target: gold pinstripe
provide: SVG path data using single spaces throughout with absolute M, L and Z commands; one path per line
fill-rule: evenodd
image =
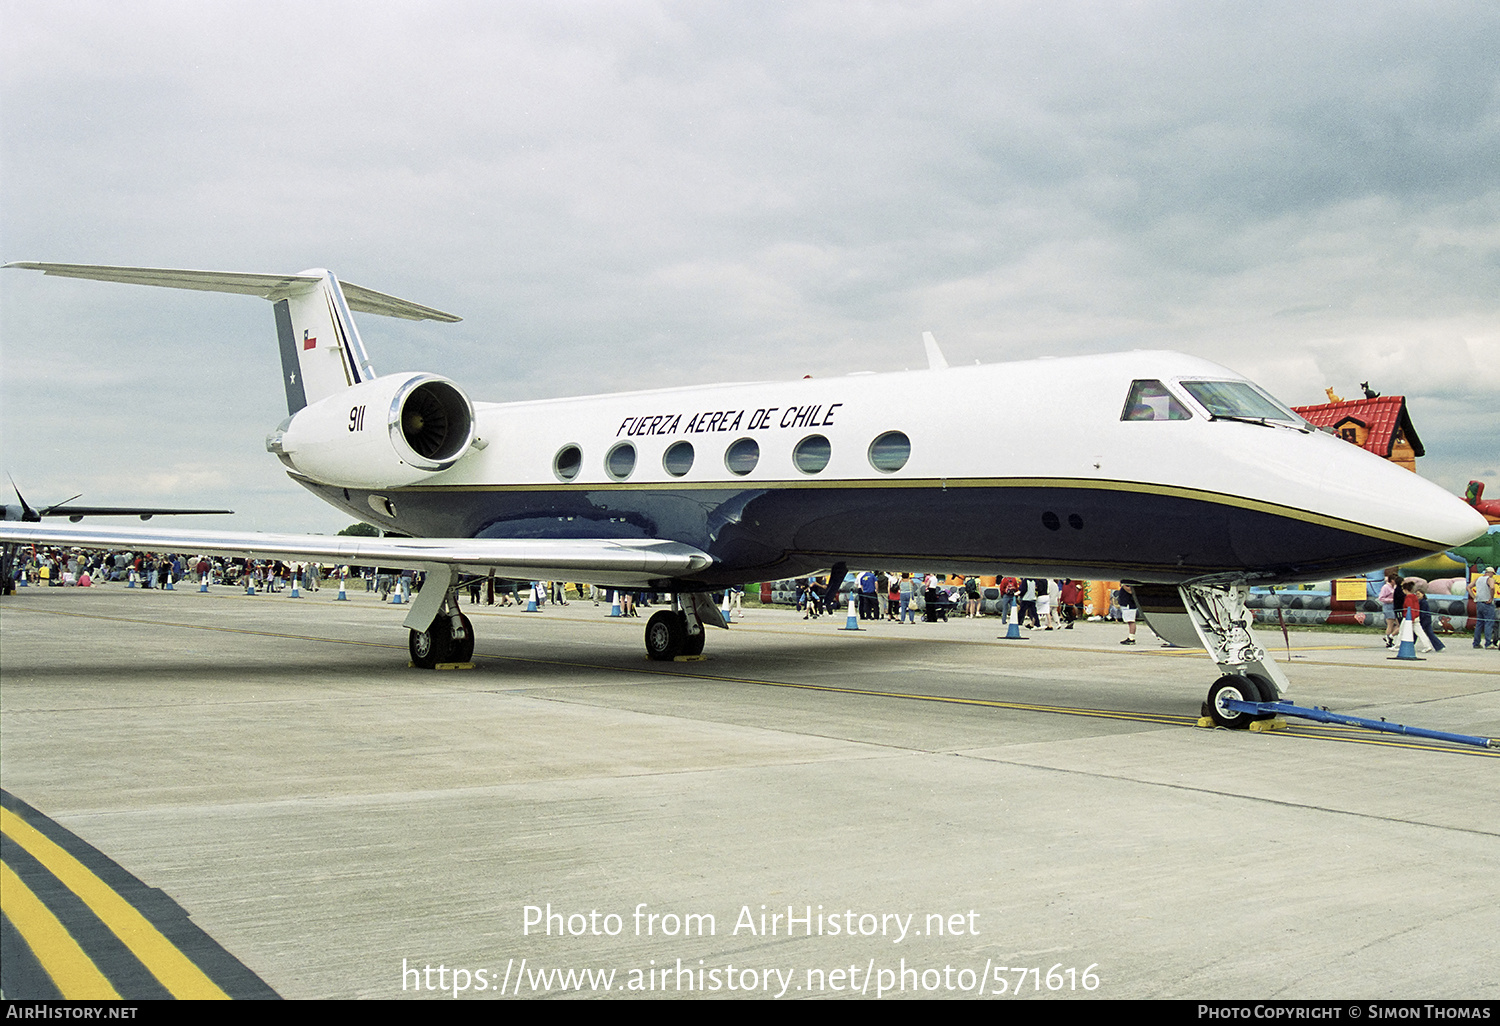
M 1285 505 L 1196 488 L 1140 482 L 1075 478 L 1032 477 L 1024 478 L 991 478 L 872 480 L 746 480 L 703 482 L 633 482 L 419 485 L 377 490 L 383 493 L 554 492 L 622 491 L 627 492 L 726 490 L 940 489 L 1005 488 L 1043 488 L 1125 492 L 1186 499 L 1259 512 L 1368 537 L 1376 540 L 1431 550 L 1445 548 L 1445 544 Z M 336 487 L 305 479 L 309 484 L 319 487 Z

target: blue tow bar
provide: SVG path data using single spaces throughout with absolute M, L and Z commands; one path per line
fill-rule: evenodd
M 1500 749 L 1500 739 L 1458 734 L 1402 725 L 1385 721 L 1335 713 L 1325 709 L 1301 707 L 1286 701 L 1270 702 L 1251 702 L 1221 697 L 1220 702 L 1228 710 L 1256 715 L 1272 714 L 1298 717 L 1320 722 L 1365 728 L 1385 732 L 1445 741 L 1485 748 Z

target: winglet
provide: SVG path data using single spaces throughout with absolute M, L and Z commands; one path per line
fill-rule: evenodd
M 923 340 L 930 369 L 935 370 L 947 369 L 949 365 L 940 349 L 932 332 L 927 331 L 923 333 Z

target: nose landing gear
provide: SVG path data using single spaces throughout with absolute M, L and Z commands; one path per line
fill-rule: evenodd
M 1183 608 L 1201 644 L 1220 669 L 1222 676 L 1213 684 L 1203 705 L 1203 713 L 1217 725 L 1234 729 L 1246 729 L 1254 720 L 1270 718 L 1270 713 L 1249 713 L 1225 704 L 1225 700 L 1249 702 L 1276 702 L 1283 699 L 1290 685 L 1284 674 L 1256 641 L 1251 626 L 1253 618 L 1245 604 L 1250 588 L 1242 582 L 1185 584 L 1178 589 Z
M 1271 718 L 1271 713 L 1254 714 L 1234 709 L 1225 703 L 1226 699 L 1252 703 L 1277 701 L 1279 696 L 1271 682 L 1255 675 L 1227 674 L 1218 679 L 1210 689 L 1207 700 L 1203 704 L 1203 715 L 1211 717 L 1216 725 L 1232 729 L 1246 729 L 1254 720 Z

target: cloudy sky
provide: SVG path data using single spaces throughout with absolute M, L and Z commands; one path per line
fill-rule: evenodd
M 1138 348 L 1178 348 L 1240 369 L 1293 405 L 1322 401 L 1325 385 L 1353 398 L 1361 383 L 1406 396 L 1427 452 L 1420 471 L 1456 492 L 1473 476 L 1500 488 L 1500 6 L 1491 2 L 1351 3 L 649 3 L 163 3 L 0 0 L 0 258 L 280 272 L 325 265 L 344 279 L 463 315 L 458 326 L 359 318 L 376 370 L 437 370 L 488 400 L 922 366 L 921 331 L 934 331 L 954 364 Z M 11 269 L 0 273 L 0 459 L 34 505 L 83 492 L 88 501 L 229 505 L 244 529 L 332 531 L 347 522 L 287 480 L 262 438 L 285 414 L 270 306 L 258 299 L 62 280 Z

